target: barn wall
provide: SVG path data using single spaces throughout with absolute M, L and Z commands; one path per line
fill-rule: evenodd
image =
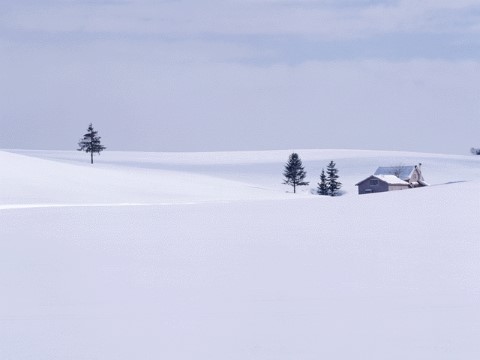
M 417 182 L 419 179 L 417 171 L 414 171 L 410 180 L 410 182 Z
M 389 187 L 389 191 L 400 190 L 408 189 L 410 187 L 403 185 L 390 185 Z
M 389 187 L 387 183 L 384 182 L 379 180 L 379 184 L 376 186 L 371 186 L 370 183 L 370 178 L 358 184 L 358 193 L 361 194 L 372 193 L 389 191 Z M 367 190 L 371 190 L 370 192 Z

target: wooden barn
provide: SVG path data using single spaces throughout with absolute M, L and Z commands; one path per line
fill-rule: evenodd
M 424 180 L 421 168 L 421 164 L 417 165 L 405 166 L 379 167 L 374 174 L 356 184 L 359 194 L 364 194 L 389 191 L 409 189 L 412 188 L 425 186 L 429 185 Z

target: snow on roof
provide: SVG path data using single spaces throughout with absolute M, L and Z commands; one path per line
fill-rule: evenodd
M 430 186 L 430 184 L 426 182 L 422 179 L 418 181 L 419 184 L 423 186 Z
M 398 166 L 384 167 L 380 167 L 375 171 L 374 175 L 392 175 L 402 180 L 404 180 L 408 181 L 411 177 L 415 169 L 415 165 L 410 165 L 408 166 Z
M 404 185 L 408 186 L 410 184 L 407 182 L 402 180 L 396 176 L 394 175 L 372 175 L 367 178 L 363 180 L 356 184 L 356 186 L 370 179 L 377 179 L 381 181 L 385 182 L 390 185 Z
M 383 181 L 391 185 L 409 185 L 408 182 L 404 181 L 398 177 L 394 175 L 374 175 L 373 177 Z

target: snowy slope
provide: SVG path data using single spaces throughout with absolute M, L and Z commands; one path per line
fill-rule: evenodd
M 150 180 L 154 170 L 173 171 L 190 185 L 183 187 L 183 193 L 195 192 L 195 180 L 189 178 L 194 174 L 241 182 L 277 192 L 284 192 L 290 190 L 282 184 L 282 171 L 289 154 L 294 150 L 280 150 L 280 151 L 189 153 L 166 153 L 120 152 L 109 151 L 96 158 L 95 169 L 116 169 L 123 168 L 123 174 L 127 168 L 130 174 L 144 170 Z M 326 168 L 329 161 L 334 160 L 337 164 L 344 187 L 344 191 L 351 194 L 357 194 L 355 184 L 373 173 L 378 166 L 415 165 L 422 162 L 426 181 L 433 184 L 480 179 L 480 157 L 401 152 L 396 152 L 361 150 L 295 150 L 299 153 L 307 171 L 307 179 L 311 184 L 310 188 L 303 189 L 304 193 L 315 188 L 322 168 Z M 59 161 L 85 169 L 91 169 L 87 156 L 83 153 L 72 151 L 36 151 L 22 150 L 15 153 L 56 161 L 55 166 L 60 166 Z M 105 179 L 107 183 L 112 180 L 102 175 L 97 180 Z M 203 196 L 213 192 L 200 189 Z M 151 181 L 150 188 L 159 180 L 155 179 Z M 243 193 L 241 198 L 247 196 Z M 273 196 L 270 191 L 268 196 Z M 166 178 L 160 174 L 160 178 Z M 173 180 L 174 176 L 168 176 Z
M 204 175 L 191 171 L 175 171 L 161 168 L 147 168 L 132 166 L 111 166 L 100 163 L 93 166 L 86 162 L 67 163 L 35 158 L 6 152 L 0 152 L 0 162 L 4 170 L 0 182 L 0 206 L 6 207 L 18 204 L 114 204 L 148 203 L 149 204 L 248 199 L 271 198 L 277 196 L 271 192 L 254 185 L 242 183 L 238 181 L 218 178 L 208 175 Z M 76 152 L 69 152 L 75 158 Z
M 311 196 L 308 189 L 294 196 L 281 182 L 281 171 L 290 151 L 197 154 L 103 153 L 93 168 L 80 153 L 68 152 L 1 152 L 0 223 L 0 359 L 334 359 L 436 359 L 480 359 L 480 283 L 478 279 L 480 272 L 480 163 L 479 158 L 425 154 L 340 150 L 299 150 L 313 184 L 321 168 L 332 159 L 337 162 L 347 194 L 338 198 Z M 377 165 L 408 164 L 422 162 L 426 179 L 433 187 L 362 196 L 356 195 L 354 183 L 373 173 Z M 27 208 L 37 205 L 57 207 Z

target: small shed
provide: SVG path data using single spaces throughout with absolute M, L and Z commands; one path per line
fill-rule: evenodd
M 373 175 L 356 184 L 358 187 L 359 194 L 364 194 L 388 191 L 410 189 L 408 182 L 402 180 L 396 176 L 392 175 Z
M 374 174 L 356 184 L 359 194 L 364 194 L 397 190 L 401 190 L 418 187 L 428 186 L 423 177 L 420 163 L 419 165 L 415 165 L 403 166 L 403 165 L 387 167 L 379 167 Z

